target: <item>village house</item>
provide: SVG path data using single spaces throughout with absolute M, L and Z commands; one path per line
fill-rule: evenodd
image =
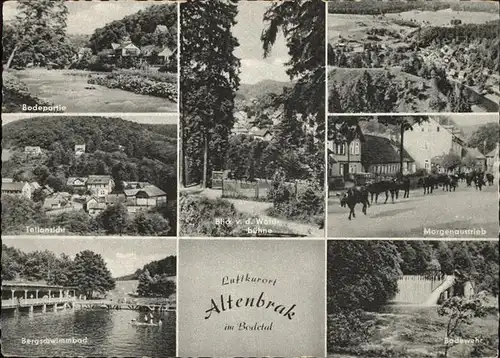
M 272 131 L 268 129 L 260 129 L 256 130 L 253 130 L 250 134 L 256 139 L 262 140 L 265 141 L 271 141 L 273 137 Z
M 153 185 L 150 185 L 140 189 L 125 189 L 124 191 L 126 198 L 127 205 L 129 212 L 136 212 L 140 210 L 149 210 L 162 204 L 167 202 L 167 196 L 165 192 L 159 188 Z
M 496 148 L 491 151 L 485 155 L 486 159 L 486 170 L 491 173 L 498 177 L 499 152 L 499 145 L 497 142 Z
M 111 48 L 113 51 L 115 56 L 120 57 L 131 57 L 138 56 L 142 53 L 141 52 L 140 48 L 133 44 L 130 38 L 130 36 L 125 36 L 121 42 L 119 43 L 113 43 L 111 44 Z
M 90 175 L 87 180 L 86 185 L 87 190 L 89 190 L 94 196 L 99 197 L 104 197 L 109 194 L 113 190 L 114 186 L 114 182 L 110 175 Z
M 29 183 L 29 184 L 31 188 L 32 194 L 36 190 L 42 189 L 42 187 L 39 183 L 35 181 L 36 182 L 33 182 Z
M 75 156 L 80 156 L 85 153 L 86 149 L 86 145 L 84 144 L 76 144 L 74 148 L 75 152 Z
M 32 187 L 26 182 L 8 182 L 6 183 L 2 182 L 1 190 L 2 194 L 15 195 L 22 196 L 28 199 L 31 199 L 32 195 Z
M 26 146 L 24 149 L 24 153 L 28 156 L 40 156 L 42 153 L 42 151 L 40 147 L 38 146 Z
M 346 142 L 342 143 L 336 143 L 332 140 L 328 141 L 328 151 L 330 175 L 332 177 L 342 177 L 347 178 L 348 174 L 350 173 L 354 174 L 363 172 L 363 167 L 361 162 L 362 148 L 362 143 L 365 139 L 361 132 L 361 136 L 359 138 L 355 138 L 350 144 L 348 150 Z M 349 153 L 346 151 L 349 150 Z
M 92 56 L 92 51 L 90 48 L 86 47 L 83 47 L 79 49 L 77 55 L 78 60 L 82 60 L 83 58 Z
M 366 172 L 384 175 L 394 175 L 400 173 L 400 143 L 384 136 L 368 135 L 364 135 L 365 140 L 362 144 L 362 148 L 361 163 Z M 405 149 L 403 152 L 403 165 L 402 172 L 404 175 L 414 173 L 416 170 L 416 166 L 414 161 Z
M 42 192 L 46 195 L 50 195 L 54 193 L 54 189 L 49 186 L 50 185 L 45 185 L 42 190 Z
M 462 149 L 465 144 L 464 140 L 460 137 L 459 131 L 452 125 L 443 125 L 433 118 L 429 116 L 429 120 L 413 126 L 413 130 L 406 131 L 404 135 L 404 147 L 410 156 L 414 159 L 417 169 L 425 169 L 430 172 L 432 165 L 432 158 L 438 157 L 452 153 L 462 158 Z
M 66 184 L 67 186 L 72 188 L 75 190 L 86 190 L 86 185 L 88 178 L 86 177 L 69 177 L 67 180 Z
M 49 197 L 45 198 L 43 205 L 44 210 L 54 210 L 61 209 L 64 205 L 67 202 L 60 196 L 52 196 L 54 197 Z
M 106 208 L 107 207 L 106 203 L 102 202 L 98 198 L 94 197 L 91 197 L 85 202 L 84 209 L 90 216 L 94 217 L 98 215 L 103 212 Z

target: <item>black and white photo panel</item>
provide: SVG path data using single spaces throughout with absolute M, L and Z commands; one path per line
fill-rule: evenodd
M 495 357 L 498 349 L 498 325 L 499 242 L 495 239 L 490 241 L 444 241 L 397 240 L 393 241 L 375 240 L 329 240 L 327 246 L 327 345 L 328 357 L 403 357 L 408 358 L 431 357 Z
M 180 225 L 180 235 L 187 237 L 324 237 L 324 172 L 325 96 L 325 2 L 318 0 L 301 2 L 234 1 L 188 2 L 180 5 L 181 27 L 181 96 Z
M 53 114 L 3 114 L 2 119 L 2 196 L 2 234 L 17 235 L 87 235 L 176 236 L 177 226 L 177 130 L 178 116 L 165 114 L 118 114 L 106 116 L 96 116 Z
M 379 113 L 498 112 L 500 99 L 499 84 L 499 30 L 500 18 L 498 1 L 450 1 L 430 0 L 426 1 L 330 0 L 328 4 L 328 113 Z
M 12 1 L 3 2 L 3 62 L 2 113 L 9 113 L 66 113 L 177 112 L 178 92 L 178 36 L 177 31 L 178 3 L 170 1 L 67 1 L 62 0 L 44 1 Z
M 499 115 L 483 114 L 460 114 L 408 116 L 330 116 L 328 124 L 328 238 L 356 237 L 361 238 L 383 237 L 470 238 L 485 239 L 498 237 Z
M 1 312 L 2 334 L 2 352 L 4 356 L 25 357 L 111 357 L 176 356 L 176 339 L 177 243 L 175 239 L 137 238 L 83 238 L 75 237 L 57 238 L 16 236 L 2 239 L 2 307 Z

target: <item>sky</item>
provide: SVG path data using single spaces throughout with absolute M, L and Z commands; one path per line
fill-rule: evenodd
M 133 273 L 138 269 L 142 268 L 146 264 L 173 255 L 177 256 L 177 244 L 175 239 L 156 238 L 152 239 L 138 238 L 119 238 L 115 239 L 110 237 L 94 238 L 44 238 L 30 236 L 28 237 L 2 238 L 2 243 L 8 246 L 17 248 L 25 252 L 48 250 L 53 252 L 58 256 L 63 253 L 69 255 L 73 260 L 76 254 L 84 250 L 90 250 L 101 255 L 115 278 Z
M 151 113 L 147 114 L 114 114 L 106 115 L 106 117 L 121 118 L 125 120 L 146 124 L 178 124 L 178 115 L 174 113 L 175 114 L 168 114 Z M 33 117 L 53 116 L 70 116 L 67 114 L 56 114 L 24 113 L 18 113 L 14 114 L 2 114 L 2 126 L 10 122 Z M 94 115 L 99 116 L 99 114 L 83 114 L 83 116 L 90 116 Z M 72 118 L 73 117 L 78 115 L 71 114 Z
M 257 1 L 244 1 L 238 3 L 238 14 L 236 18 L 237 23 L 233 29 L 233 35 L 238 39 L 240 46 L 236 48 L 235 55 L 241 59 L 241 70 L 240 79 L 242 83 L 251 84 L 259 82 L 266 79 L 289 82 L 289 80 L 284 63 L 290 59 L 284 37 L 280 31 L 269 58 L 263 59 L 263 49 L 260 37 L 265 25 L 262 20 L 266 9 L 270 6 L 268 3 Z
M 152 5 L 154 1 L 142 1 L 140 2 L 128 0 L 121 0 L 119 1 L 108 1 L 104 2 L 96 1 L 89 1 L 67 2 L 67 6 L 69 12 L 67 24 L 67 30 L 69 34 L 92 34 L 94 30 L 103 26 L 112 21 L 121 19 L 128 15 L 135 13 Z M 17 1 L 9 0 L 4 3 L 3 10 L 3 20 L 12 20 L 16 15 L 17 11 L 16 9 Z

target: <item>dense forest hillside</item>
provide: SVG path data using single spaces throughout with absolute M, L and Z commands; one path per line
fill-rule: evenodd
M 236 95 L 236 99 L 243 100 L 249 100 L 260 97 L 260 96 L 271 93 L 278 94 L 278 95 L 282 93 L 284 87 L 291 88 L 292 84 L 288 82 L 283 82 L 271 80 L 263 80 L 259 82 L 254 84 L 242 84 L 241 83 Z
M 20 152 L 27 146 L 38 146 L 45 150 L 48 159 L 42 163 L 37 160 L 36 166 L 26 165 L 20 170 L 19 161 L 6 162 L 2 168 L 2 177 L 32 176 L 37 166 L 44 165 L 48 167 L 49 173 L 56 176 L 62 171 L 66 176 L 80 176 L 94 174 L 110 174 L 119 167 L 123 167 L 121 180 L 135 181 L 140 180 L 149 181 L 164 190 L 171 198 L 175 198 L 176 168 L 177 149 L 176 144 L 177 129 L 175 125 L 157 125 L 141 124 L 117 118 L 91 117 L 58 117 L 42 118 L 37 117 L 9 123 L 3 126 L 3 137 L 2 148 Z M 86 153 L 77 160 L 73 154 L 75 144 L 86 144 Z
M 176 276 L 176 266 L 177 260 L 176 256 L 168 256 L 166 258 L 148 263 L 149 264 L 144 265 L 142 269 L 137 269 L 134 273 L 120 277 L 116 278 L 117 281 L 138 280 L 141 274 L 147 270 L 152 276 L 159 275 Z
M 2 163 L 2 178 L 10 178 L 15 182 L 27 182 L 34 188 L 29 196 L 2 195 L 2 228 L 4 232 L 16 233 L 30 225 L 63 228 L 70 233 L 79 234 L 102 233 L 122 233 L 149 235 L 176 235 L 177 159 L 177 125 L 142 124 L 117 118 L 64 116 L 59 117 L 37 117 L 15 121 L 3 126 L 2 152 L 8 153 Z M 112 204 L 114 199 L 107 199 L 106 209 L 96 216 L 85 211 L 85 204 L 92 194 L 89 189 L 75 188 L 69 178 L 88 177 L 92 175 L 108 175 L 115 183 L 108 194 L 123 196 L 126 182 L 146 182 L 156 187 L 156 191 L 166 194 L 165 202 L 158 204 L 151 212 L 134 215 L 129 214 L 123 203 Z M 59 211 L 51 212 L 46 199 L 53 200 L 60 192 L 72 199 L 58 199 L 62 206 Z M 38 155 L 26 155 L 25 150 L 27 146 L 40 147 Z M 77 151 L 75 145 L 84 146 L 83 151 Z M 84 200 L 78 195 L 86 195 Z
M 136 13 L 125 17 L 120 20 L 114 21 L 101 28 L 95 30 L 89 41 L 89 45 L 93 52 L 97 53 L 102 50 L 111 48 L 111 43 L 119 43 L 125 36 L 129 35 L 132 42 L 140 47 L 150 45 L 163 46 L 167 46 L 172 49 L 176 48 L 177 32 L 177 4 L 162 4 L 160 5 L 154 5 Z M 166 26 L 166 30 L 158 30 L 157 25 Z
M 392 1 L 386 2 L 371 0 L 363 0 L 362 3 L 351 1 L 346 1 L 340 2 L 331 0 L 328 4 L 328 9 L 329 13 L 356 14 L 377 15 L 383 13 L 394 13 L 414 10 L 429 11 L 435 11 L 449 9 L 456 11 L 486 12 L 493 13 L 498 13 L 498 2 L 492 1 L 455 1 L 451 0 L 443 1 L 430 1 L 420 0 L 403 2 L 401 1 Z

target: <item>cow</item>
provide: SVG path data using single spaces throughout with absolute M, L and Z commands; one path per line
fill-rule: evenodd
M 395 183 L 392 181 L 383 180 L 377 182 L 371 183 L 367 185 L 367 189 L 370 194 L 371 198 L 371 203 L 373 203 L 373 199 L 375 195 L 375 203 L 377 203 L 379 194 L 384 193 L 386 197 L 384 203 L 385 204 L 387 203 L 390 191 L 392 201 L 394 204 L 394 198 L 396 190 L 395 187 Z
M 482 187 L 486 184 L 484 181 L 484 174 L 483 172 L 477 172 L 473 180 L 474 180 L 475 184 L 476 191 L 478 188 L 481 192 L 482 191 Z
M 418 180 L 418 184 L 422 186 L 424 190 L 424 195 L 427 194 L 432 194 L 435 186 L 436 184 L 436 179 L 435 177 L 431 175 L 428 175 Z
M 466 174 L 466 179 L 467 187 L 471 187 L 472 184 L 472 180 L 473 182 L 475 178 L 475 174 L 474 172 L 470 172 Z
M 342 207 L 348 207 L 350 211 L 349 210 L 349 215 L 348 219 L 351 220 L 351 216 L 355 218 L 355 207 L 358 203 L 363 205 L 362 211 L 366 216 L 367 212 L 367 208 L 370 204 L 368 198 L 368 190 L 364 186 L 358 187 L 349 188 L 346 193 L 342 197 L 340 202 Z
M 449 176 L 446 174 L 442 174 L 442 173 L 435 176 L 434 175 L 436 185 L 435 188 L 436 189 L 441 185 L 443 189 L 444 192 L 444 190 L 448 191 L 449 190 L 450 180 Z
M 449 178 L 450 179 L 449 184 L 449 191 L 456 191 L 456 189 L 458 186 L 458 182 L 459 180 L 458 175 L 450 175 Z
M 494 175 L 491 173 L 486 173 L 486 178 L 489 186 L 492 186 L 494 182 Z
M 395 196 L 397 200 L 399 195 L 399 190 L 400 190 L 404 191 L 403 196 L 403 198 L 407 198 L 409 197 L 410 187 L 410 180 L 408 177 L 404 176 L 402 178 L 396 179 L 393 180 L 395 188 Z

